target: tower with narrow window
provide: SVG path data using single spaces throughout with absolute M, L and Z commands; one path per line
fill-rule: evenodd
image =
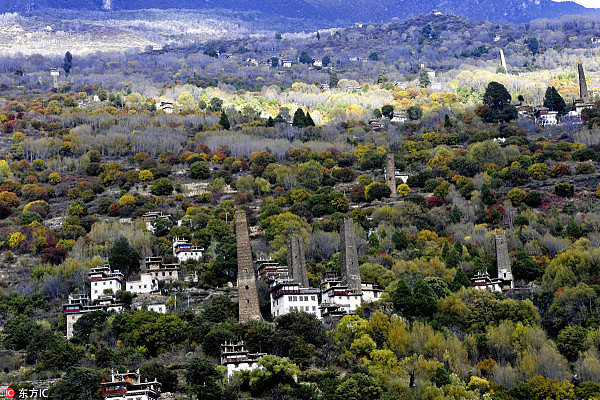
M 237 282 L 239 297 L 239 322 L 244 323 L 253 320 L 260 320 L 261 318 L 255 273 L 253 263 L 249 236 L 246 215 L 244 211 L 238 211 L 235 215 L 237 250 L 238 272 Z
M 309 286 L 308 276 L 304 250 L 304 246 L 303 239 L 299 236 L 292 236 L 287 241 L 287 257 L 289 278 L 294 282 L 298 284 L 303 288 L 308 288 Z
M 354 224 L 352 219 L 349 218 L 342 221 L 340 236 L 341 260 L 342 286 L 343 285 L 347 286 L 349 291 L 353 292 L 355 294 L 362 294 L 361 282 L 355 236 Z
M 387 154 L 386 163 L 385 175 L 386 183 L 391 191 L 391 197 L 396 199 L 397 195 L 396 181 L 395 170 L 395 161 L 394 156 L 391 152 Z

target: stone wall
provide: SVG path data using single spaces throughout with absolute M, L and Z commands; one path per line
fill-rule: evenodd
M 244 323 L 253 320 L 260 320 L 261 316 L 260 312 L 256 280 L 252 257 L 246 216 L 245 212 L 236 212 L 235 216 L 237 249 L 238 273 L 237 283 L 239 295 L 239 322 Z
M 340 240 L 341 264 L 342 284 L 348 286 L 348 289 L 353 292 L 362 295 L 360 274 L 358 260 L 353 219 L 349 218 L 342 221 L 341 225 Z

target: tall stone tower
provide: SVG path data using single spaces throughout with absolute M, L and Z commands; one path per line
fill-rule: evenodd
M 287 240 L 287 257 L 289 277 L 292 281 L 300 285 L 300 287 L 307 288 L 309 287 L 308 275 L 304 251 L 303 239 L 299 236 L 293 236 Z
M 580 97 L 581 101 L 585 103 L 589 103 L 589 97 L 585 75 L 583 65 L 579 60 L 576 64 L 577 66 L 579 78 Z
M 361 286 L 361 282 L 355 236 L 354 224 L 352 219 L 349 218 L 342 221 L 340 237 L 341 255 L 341 262 L 342 284 L 347 286 L 349 290 L 356 294 L 362 294 Z
M 500 49 L 501 63 L 501 64 L 504 69 L 505 73 L 509 74 L 508 73 L 508 69 L 505 57 L 503 50 L 504 49 Z
M 237 250 L 238 270 L 238 275 L 237 282 L 239 297 L 239 322 L 245 323 L 251 320 L 261 320 L 259 305 L 257 287 L 255 273 L 253 263 L 246 217 L 246 213 L 242 211 L 235 214 Z
M 493 235 L 495 236 L 495 241 L 497 264 L 497 268 L 498 278 L 502 280 L 504 284 L 509 284 L 512 289 L 513 285 L 513 279 L 508 250 L 506 237 L 504 232 L 497 232 Z
M 56 90 L 60 89 L 59 88 L 58 80 L 60 73 L 58 68 L 51 68 L 50 72 L 53 79 L 53 88 Z
M 388 153 L 386 159 L 386 166 L 385 175 L 386 183 L 390 189 L 392 198 L 397 198 L 397 193 L 395 173 L 395 161 L 393 153 Z

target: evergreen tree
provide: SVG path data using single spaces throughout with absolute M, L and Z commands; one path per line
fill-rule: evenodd
M 63 67 L 66 74 L 69 74 L 71 70 L 72 66 L 72 54 L 68 51 L 67 51 L 64 57 L 64 65 Z
M 219 126 L 220 124 L 222 128 L 226 130 L 229 130 L 231 126 L 228 118 L 225 112 L 223 111 L 221 114 L 219 121 Z
M 324 55 L 322 59 L 322 63 L 323 67 L 327 67 L 330 63 L 331 65 L 331 57 L 328 55 Z
M 394 107 L 395 106 L 387 104 L 381 107 L 381 114 L 389 119 L 390 119 L 393 117 Z
M 267 128 L 268 127 L 274 127 L 275 123 L 272 117 L 270 115 L 266 123 Z
M 130 246 L 128 241 L 125 237 L 121 236 L 114 243 L 110 250 L 108 260 L 112 268 L 120 270 L 124 275 L 126 279 L 132 273 L 139 271 L 139 254 Z
M 299 62 L 305 64 L 310 64 L 312 63 L 312 59 L 308 53 L 304 51 L 300 54 Z
M 559 115 L 564 115 L 566 112 L 566 104 L 562 96 L 558 92 L 555 87 L 548 87 L 545 93 L 544 101 L 543 105 L 552 111 L 557 111 Z
M 293 119 L 292 125 L 295 127 L 302 128 L 306 127 L 306 117 L 302 109 L 298 108 L 294 114 Z
M 452 283 L 450 286 L 451 290 L 456 291 L 463 287 L 467 288 L 472 286 L 471 282 L 461 267 L 458 267 L 457 270 L 456 274 Z
M 307 109 L 305 120 L 305 126 L 308 127 L 315 126 L 315 124 Z
M 438 297 L 437 296 L 429 284 L 423 279 L 419 279 L 416 283 L 413 290 L 414 304 L 414 309 L 416 316 L 429 317 L 433 316 L 437 308 Z
M 338 86 L 339 80 L 337 73 L 334 71 L 332 71 L 329 76 L 329 86 L 330 88 L 334 88 Z
M 419 82 L 421 87 L 425 88 L 430 85 L 431 82 L 428 74 L 426 69 L 421 69 L 419 72 Z
M 509 105 L 512 97 L 507 90 L 503 85 L 497 82 L 490 82 L 487 87 L 483 98 L 483 102 L 490 107 L 498 111 L 499 111 L 507 105 Z
M 378 76 L 376 82 L 378 84 L 387 82 L 388 80 L 387 74 L 385 69 L 383 68 L 381 68 Z
M 392 240 L 397 250 L 403 250 L 407 248 L 409 244 L 409 240 L 405 231 L 403 230 L 396 230 L 392 236 Z
M 320 40 L 320 34 L 318 30 L 316 34 L 317 40 Z
M 401 313 L 403 316 L 408 317 L 412 316 L 414 313 L 414 299 L 412 290 L 405 280 L 401 279 L 398 282 L 397 287 L 392 296 L 392 300 L 395 310 Z

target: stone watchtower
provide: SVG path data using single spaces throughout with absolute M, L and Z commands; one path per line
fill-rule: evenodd
M 509 285 L 512 289 L 513 285 L 513 278 L 511 268 L 509 255 L 508 250 L 506 237 L 504 232 L 497 232 L 494 234 L 495 240 L 496 253 L 497 269 L 498 277 L 504 284 Z
M 239 322 L 244 323 L 253 320 L 260 320 L 261 316 L 260 312 L 256 280 L 252 257 L 246 215 L 242 210 L 241 212 L 236 212 L 235 217 L 237 249 L 238 271 L 237 283 L 239 296 Z
M 391 191 L 391 197 L 396 199 L 397 195 L 396 181 L 395 172 L 395 161 L 393 153 L 388 153 L 386 159 L 385 179 L 387 184 Z
M 580 94 L 580 98 L 582 102 L 587 103 L 589 103 L 589 96 L 583 65 L 580 61 L 575 64 L 577 65 L 579 81 Z
M 342 221 L 340 236 L 341 258 L 341 263 L 342 285 L 346 285 L 350 291 L 356 294 L 362 294 L 360 273 L 359 268 L 358 259 L 355 236 L 354 224 L 352 219 L 349 218 Z
M 303 239 L 299 236 L 292 236 L 287 241 L 287 258 L 289 278 L 294 282 L 298 284 L 303 288 L 308 288 L 309 286 L 308 276 L 304 250 Z

